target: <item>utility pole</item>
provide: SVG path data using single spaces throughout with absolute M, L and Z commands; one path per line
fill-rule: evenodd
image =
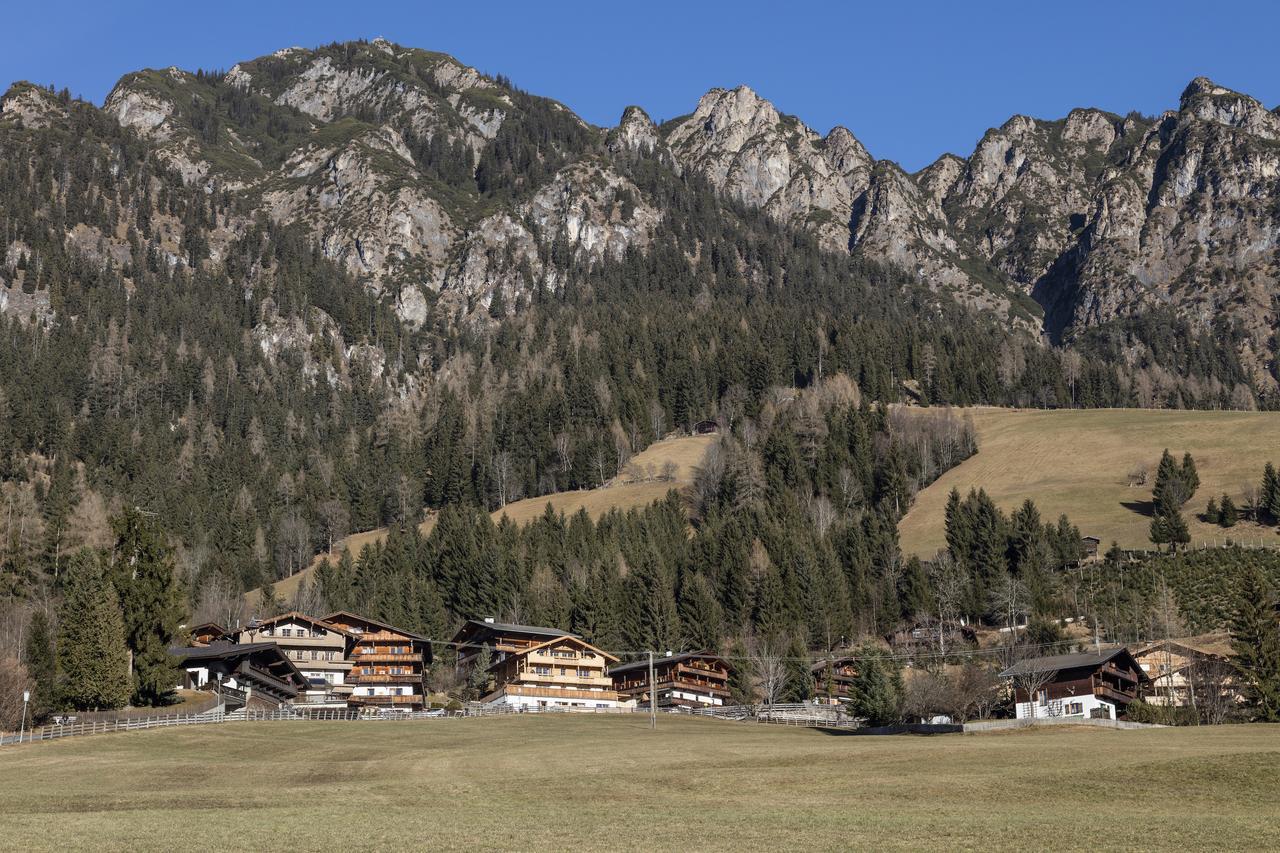
M 18 743 L 21 743 L 25 732 L 25 721 L 27 714 L 27 708 L 30 696 L 30 690 L 23 690 L 23 705 L 22 718 Z
M 654 670 L 654 652 L 648 651 L 648 668 L 650 719 L 651 729 L 656 728 L 656 690 Z

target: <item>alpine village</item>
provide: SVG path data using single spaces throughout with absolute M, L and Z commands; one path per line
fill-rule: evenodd
M 1158 116 L 1077 109 L 1058 119 L 1009 118 L 965 157 L 948 155 L 916 174 L 874 157 L 842 126 L 822 135 L 745 86 L 707 91 L 687 115 L 659 123 L 633 106 L 610 128 L 446 56 L 378 39 L 283 50 L 221 70 L 146 69 L 122 77 L 101 106 L 34 83 L 14 83 L 0 102 L 0 727 L 7 733 L 173 715 L 376 718 L 662 712 L 882 730 L 1050 722 L 1183 726 L 1280 720 L 1280 371 L 1277 355 L 1280 116 L 1250 96 L 1198 77 Z

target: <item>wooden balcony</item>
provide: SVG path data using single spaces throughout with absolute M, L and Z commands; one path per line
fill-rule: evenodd
M 1133 694 L 1122 692 L 1109 685 L 1103 684 L 1095 684 L 1093 688 L 1094 695 L 1099 697 L 1111 699 L 1126 704 L 1133 702 L 1136 698 Z
M 369 705 L 410 705 L 423 703 L 423 697 L 420 693 L 412 695 L 397 695 L 351 696 L 350 702 Z
M 347 678 L 350 683 L 372 684 L 381 683 L 397 683 L 402 684 L 421 683 L 421 673 L 408 673 L 406 674 L 353 674 Z
M 602 701 L 616 701 L 619 697 L 613 689 L 607 689 L 595 691 L 566 688 L 562 689 L 546 687 L 516 684 L 508 684 L 501 688 L 496 693 L 504 692 L 508 695 L 555 699 L 572 699 Z
M 351 658 L 354 663 L 422 663 L 422 653 L 395 653 L 373 652 L 362 652 L 356 651 Z
M 517 678 L 523 681 L 530 681 L 549 684 L 572 684 L 588 686 L 598 686 L 610 689 L 614 688 L 612 680 L 604 671 L 592 671 L 592 674 L 583 676 L 578 675 L 575 668 L 562 675 L 556 669 L 549 673 L 537 673 L 530 669 L 522 669 L 517 672 Z

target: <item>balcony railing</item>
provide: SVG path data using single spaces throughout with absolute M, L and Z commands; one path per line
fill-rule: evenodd
M 363 683 L 406 683 L 421 680 L 421 674 L 417 673 L 393 674 L 380 673 L 370 674 L 353 674 L 349 676 L 349 681 Z
M 381 705 L 421 704 L 424 697 L 420 694 L 413 695 L 376 695 L 370 696 L 362 695 L 350 697 L 353 703 Z
M 352 660 L 357 663 L 370 662 L 409 663 L 422 663 L 422 653 L 401 653 L 367 652 L 356 651 L 352 655 Z
M 497 691 L 510 695 L 543 698 L 572 699 L 580 699 L 600 701 L 616 701 L 618 697 L 616 692 L 610 689 L 604 689 L 596 691 L 565 688 L 561 689 L 517 684 L 509 684 Z

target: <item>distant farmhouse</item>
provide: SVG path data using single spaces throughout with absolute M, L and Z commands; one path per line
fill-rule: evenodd
M 1129 705 L 1140 698 L 1141 690 L 1150 680 L 1129 651 L 1121 647 L 1099 653 L 1085 653 L 1038 657 L 1022 660 L 1000 673 L 1000 677 L 1009 679 L 1013 685 L 1017 719 L 1068 717 L 1118 719 Z
M 1178 639 L 1159 640 L 1135 647 L 1133 653 L 1135 659 L 1151 681 L 1143 699 L 1150 704 L 1183 707 L 1196 705 L 1197 685 L 1202 693 L 1225 693 L 1230 701 L 1241 701 L 1239 682 L 1231 663 L 1233 652 L 1228 634 L 1222 633 Z
M 729 680 L 732 669 L 729 663 L 719 656 L 708 652 L 689 653 L 656 657 L 653 662 L 653 689 L 649 680 L 649 662 L 645 660 L 619 665 L 610 670 L 613 685 L 622 700 L 634 702 L 637 707 L 649 707 L 655 692 L 657 708 L 692 708 L 722 706 L 728 703 L 730 695 Z
M 287 706 L 318 710 L 355 708 L 417 710 L 424 708 L 423 666 L 430 661 L 430 644 L 420 635 L 343 610 L 320 619 L 296 611 L 252 622 L 231 632 L 212 622 L 190 628 L 192 646 L 169 649 L 180 665 L 181 679 L 177 687 L 215 692 L 223 710 L 271 710 Z
M 459 650 L 459 673 L 469 673 L 480 663 L 485 649 L 489 654 L 489 671 L 495 687 L 480 700 L 487 704 L 534 709 L 541 708 L 594 709 L 619 707 L 620 702 L 607 668 L 619 659 L 594 647 L 577 635 L 558 629 L 498 622 L 491 618 L 468 620 L 451 640 Z

